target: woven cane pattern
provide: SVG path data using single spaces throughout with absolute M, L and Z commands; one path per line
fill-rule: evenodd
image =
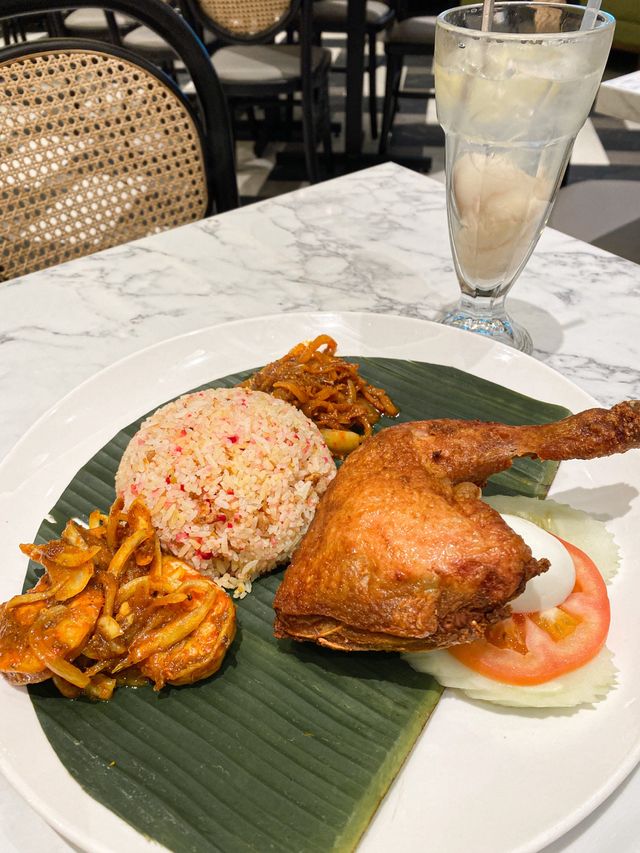
M 172 91 L 146 69 L 109 54 L 75 51 L 32 54 L 0 64 L 0 280 L 11 278 L 201 218 L 207 209 L 207 190 L 203 154 L 197 129 L 188 111 Z
M 270 29 L 283 19 L 290 8 L 291 0 L 196 0 L 203 12 L 222 29 L 235 36 L 254 36 Z

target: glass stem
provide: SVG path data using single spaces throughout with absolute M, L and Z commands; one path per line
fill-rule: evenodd
M 480 334 L 528 353 L 532 353 L 532 341 L 527 331 L 511 320 L 505 309 L 506 294 L 477 296 L 472 296 L 467 293 L 463 293 L 457 306 L 443 317 L 441 321 L 445 324 Z
M 506 313 L 505 304 L 506 294 L 487 296 L 473 296 L 468 293 L 463 292 L 460 298 L 459 305 L 457 310 L 475 319 L 479 319 L 489 320 L 495 318 L 506 318 Z

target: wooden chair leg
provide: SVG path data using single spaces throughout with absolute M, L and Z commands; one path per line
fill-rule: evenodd
M 272 130 L 273 120 L 272 115 L 270 115 L 268 106 L 264 105 L 264 121 L 258 122 L 253 104 L 247 107 L 247 113 L 251 135 L 254 141 L 253 150 L 256 157 L 261 158 L 265 151 L 270 140 L 270 134 Z
M 310 183 L 317 183 L 319 179 L 318 163 L 316 147 L 316 143 L 315 98 L 315 92 L 310 86 L 307 98 L 303 91 L 302 106 L 303 132 L 303 142 L 307 172 Z
M 329 97 L 329 78 L 328 73 L 324 78 L 320 92 L 320 118 L 322 126 L 322 141 L 326 167 L 327 171 L 331 174 L 335 174 L 335 166 L 333 158 L 331 131 L 331 117 Z
M 249 131 L 251 136 L 254 140 L 258 137 L 259 128 L 254 107 L 251 103 L 250 105 L 246 106 L 246 110 L 247 118 L 249 126 Z
M 173 59 L 161 59 L 157 61 L 157 62 L 166 75 L 170 77 L 173 81 L 177 83 L 177 80 L 174 62 Z
M 56 12 L 54 13 L 48 13 L 46 17 L 47 26 L 47 30 L 50 37 L 60 37 L 65 35 L 65 32 L 63 20 L 61 13 Z
M 402 71 L 403 61 L 403 57 L 396 55 L 387 54 L 385 93 L 383 109 L 382 124 L 379 146 L 379 154 L 383 155 L 386 154 L 395 111 L 398 91 Z
M 294 94 L 290 92 L 287 96 L 285 114 L 285 122 L 287 139 L 291 141 L 293 134 L 294 110 Z
M 263 106 L 264 114 L 264 121 L 257 123 L 253 107 L 248 107 L 251 111 L 251 116 L 250 121 L 255 122 L 257 126 L 257 132 L 254 138 L 254 150 L 255 156 L 261 158 L 264 154 L 269 144 L 276 136 L 276 132 L 281 122 L 280 109 L 280 104 L 276 101 L 265 102 Z
M 112 43 L 118 46 L 122 46 L 122 41 L 118 26 L 115 19 L 114 13 L 105 10 L 105 14 L 109 31 L 109 36 Z
M 371 135 L 374 140 L 378 137 L 377 119 L 377 99 L 376 82 L 377 60 L 376 49 L 377 37 L 375 32 L 369 32 L 369 56 L 368 65 L 369 87 L 369 107 Z

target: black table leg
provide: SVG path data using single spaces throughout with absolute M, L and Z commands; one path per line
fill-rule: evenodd
M 388 159 L 387 155 L 371 154 L 363 154 L 363 98 L 362 94 L 364 71 L 364 59 L 366 35 L 366 0 L 348 0 L 347 27 L 346 109 L 345 122 L 345 151 L 334 155 L 334 166 L 338 175 L 375 165 Z M 277 154 L 278 168 L 291 170 L 289 179 L 297 180 L 304 168 L 301 153 L 285 150 Z M 407 167 L 421 172 L 429 171 L 431 163 L 430 158 L 412 157 L 393 158 Z
M 364 69 L 364 52 L 366 32 L 366 0 L 348 0 L 347 33 L 346 111 L 345 122 L 345 152 L 349 158 L 356 158 L 362 153 L 362 92 Z

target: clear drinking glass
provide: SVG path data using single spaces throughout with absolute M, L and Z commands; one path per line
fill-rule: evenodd
M 452 254 L 462 294 L 458 306 L 443 318 L 444 323 L 484 334 L 530 353 L 532 346 L 530 335 L 511 320 L 505 310 L 505 297 L 529 258 L 546 224 L 577 133 L 586 119 L 598 89 L 612 41 L 615 19 L 602 11 L 589 21 L 582 6 L 540 2 L 496 2 L 490 32 L 481 32 L 482 5 L 455 8 L 442 13 L 437 20 L 435 48 L 435 79 L 437 114 L 446 136 L 447 211 Z

